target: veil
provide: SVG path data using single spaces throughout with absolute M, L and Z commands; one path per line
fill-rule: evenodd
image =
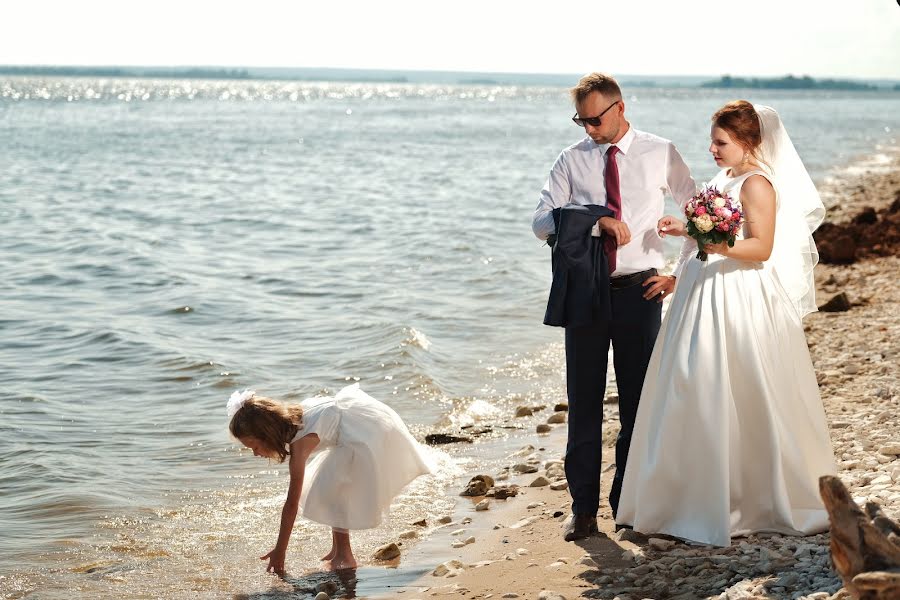
M 824 220 L 825 208 L 811 179 L 786 131 L 778 114 L 773 108 L 763 105 L 753 105 L 760 119 L 762 141 L 758 153 L 762 169 L 771 176 L 776 192 L 776 223 L 773 250 L 766 264 L 772 268 L 797 309 L 801 318 L 811 312 L 817 311 L 813 270 L 818 261 L 818 253 L 812 234 Z

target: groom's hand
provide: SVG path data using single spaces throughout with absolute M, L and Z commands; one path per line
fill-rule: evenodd
M 641 284 L 646 288 L 643 297 L 648 300 L 656 298 L 658 302 L 662 302 L 664 298 L 673 293 L 676 283 L 676 278 L 673 276 L 657 275 L 647 279 Z
M 627 225 L 623 222 L 611 217 L 601 217 L 598 221 L 598 225 L 603 232 L 611 236 L 615 239 L 618 246 L 622 246 L 628 244 L 631 239 L 630 231 Z

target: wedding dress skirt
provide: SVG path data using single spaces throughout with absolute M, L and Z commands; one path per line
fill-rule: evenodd
M 739 261 L 710 253 L 707 262 L 692 258 L 686 263 L 660 331 L 644 383 L 629 454 L 616 521 L 644 533 L 662 533 L 705 544 L 728 546 L 732 537 L 761 531 L 808 535 L 828 529 L 828 519 L 818 492 L 818 477 L 836 473 L 829 433 L 800 317 L 774 273 L 762 263 Z

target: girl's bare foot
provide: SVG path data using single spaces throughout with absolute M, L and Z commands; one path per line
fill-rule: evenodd
M 348 569 L 353 569 L 357 568 L 357 563 L 355 559 L 352 555 L 347 556 L 341 555 L 337 555 L 324 563 L 327 570 L 334 571 Z
M 334 557 L 336 553 L 334 546 L 332 546 L 332 547 L 328 554 L 327 554 L 319 559 L 322 561 L 329 561 L 334 558 Z

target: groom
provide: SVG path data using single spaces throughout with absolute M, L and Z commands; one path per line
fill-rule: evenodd
M 609 310 L 595 311 L 591 323 L 566 326 L 565 335 L 569 419 L 565 469 L 572 498 L 572 517 L 564 533 L 567 541 L 585 538 L 596 532 L 600 490 L 603 406 L 610 342 L 619 395 L 620 432 L 616 442 L 616 470 L 609 499 L 615 517 L 643 380 L 661 322 L 661 301 L 675 289 L 675 278 L 657 273 L 664 266 L 663 241 L 657 234 L 657 222 L 664 214 L 664 197 L 667 192 L 682 206 L 695 192 L 695 184 L 680 154 L 670 141 L 632 128 L 625 116 L 625 105 L 618 83 L 610 76 L 598 72 L 585 75 L 570 92 L 577 112 L 572 120 L 586 131 L 587 137 L 562 151 L 553 166 L 533 216 L 533 231 L 540 240 L 556 234 L 553 211 L 568 205 L 599 205 L 611 210 L 614 216 L 599 217 L 593 228 L 591 244 L 602 247 L 609 270 L 608 288 L 600 292 L 609 296 Z

